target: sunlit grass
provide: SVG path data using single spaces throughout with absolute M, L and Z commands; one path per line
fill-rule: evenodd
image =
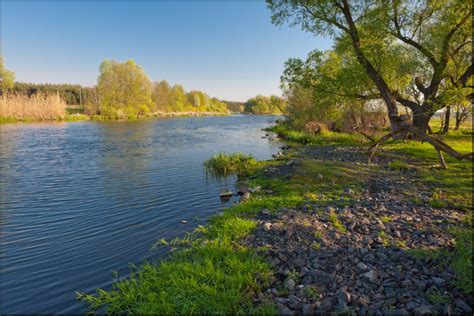
M 227 211 L 221 216 L 214 217 L 206 229 L 198 228 L 199 237 L 191 237 L 188 242 L 188 246 L 174 252 L 171 257 L 156 263 L 148 263 L 132 271 L 130 276 L 120 281 L 115 282 L 112 289 L 108 291 L 98 290 L 95 295 L 78 294 L 78 298 L 87 302 L 91 311 L 105 310 L 109 314 L 250 314 L 275 314 L 275 308 L 270 302 L 257 307 L 253 306 L 252 298 L 268 284 L 271 272 L 269 266 L 261 257 L 257 256 L 255 250 L 241 245 L 237 241 L 246 236 L 256 227 L 256 222 L 239 216 L 246 208 L 235 208 Z
M 360 134 L 354 134 L 334 132 L 327 131 L 327 132 L 321 134 L 313 135 L 306 132 L 293 130 L 285 124 L 278 124 L 266 130 L 277 133 L 280 137 L 290 142 L 298 143 L 308 145 L 346 145 L 355 146 L 364 144 L 368 143 L 368 139 Z
M 257 162 L 252 156 L 241 153 L 226 154 L 224 153 L 217 153 L 212 157 L 205 161 L 204 164 L 206 171 L 215 176 L 220 177 L 225 177 L 233 174 L 237 174 L 241 175 L 249 172 L 251 168 L 255 166 Z

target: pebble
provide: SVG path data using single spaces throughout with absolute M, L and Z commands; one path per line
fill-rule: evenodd
M 271 295 L 276 303 L 280 314 L 328 314 L 334 311 L 346 310 L 354 315 L 407 315 L 411 313 L 418 315 L 449 313 L 454 314 L 472 314 L 472 297 L 466 295 L 447 281 L 456 277 L 454 271 L 447 266 L 439 267 L 439 261 L 414 257 L 404 249 L 411 248 L 418 249 L 438 247 L 452 251 L 455 241 L 447 228 L 459 223 L 463 215 L 448 208 L 440 210 L 420 203 L 414 208 L 414 204 L 406 200 L 404 193 L 411 185 L 406 178 L 394 183 L 392 178 L 385 178 L 371 174 L 367 189 L 361 192 L 360 201 L 355 200 L 345 205 L 340 205 L 338 199 L 330 201 L 326 196 L 327 205 L 310 199 L 305 201 L 304 207 L 290 209 L 284 208 L 266 210 L 257 215 L 261 228 L 245 241 L 254 247 L 268 247 L 267 258 L 276 271 L 270 290 L 267 295 Z M 426 293 L 442 293 L 449 297 L 452 304 L 430 304 Z M 327 213 L 334 213 L 347 231 L 343 232 L 335 228 Z M 348 155 L 344 161 L 354 161 L 352 149 L 337 149 Z M 334 149 L 328 153 L 319 150 L 318 160 L 334 156 Z M 426 201 L 432 196 L 417 185 L 416 189 Z M 289 292 L 284 298 L 276 295 L 283 286 Z M 315 293 L 307 294 L 308 288 L 313 288 Z M 382 216 L 390 216 L 388 221 L 382 220 Z M 297 273 L 298 280 L 294 279 L 293 273 Z M 323 181 L 325 176 L 321 175 L 318 180 Z M 277 177 L 280 170 L 275 166 Z M 346 187 L 345 193 L 350 193 Z

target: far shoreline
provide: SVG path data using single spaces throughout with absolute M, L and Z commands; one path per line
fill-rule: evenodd
M 50 119 L 45 119 L 41 120 L 37 119 L 19 119 L 7 117 L 0 117 L 0 125 L 7 124 L 18 124 L 41 123 L 57 123 L 80 122 L 85 122 L 89 121 L 96 122 L 129 122 L 149 120 L 157 119 L 174 118 L 204 117 L 217 116 L 232 116 L 237 115 L 260 116 L 280 116 L 284 114 L 269 113 L 265 114 L 257 114 L 241 112 L 230 112 L 226 113 L 218 112 L 194 112 L 188 111 L 186 112 L 158 112 L 145 116 L 140 116 L 136 118 L 109 118 L 99 115 L 88 115 L 80 113 L 72 114 L 67 114 L 64 118 Z

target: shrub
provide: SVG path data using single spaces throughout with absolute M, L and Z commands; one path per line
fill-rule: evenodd
M 205 170 L 215 176 L 221 177 L 225 177 L 233 174 L 237 174 L 242 175 L 248 172 L 250 168 L 256 164 L 256 160 L 252 156 L 241 153 L 228 154 L 222 153 L 217 153 L 212 157 L 204 162 Z

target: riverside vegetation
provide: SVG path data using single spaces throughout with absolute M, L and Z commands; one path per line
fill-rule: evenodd
M 79 85 L 63 84 L 31 84 L 16 82 L 14 73 L 4 68 L 3 59 L 1 59 L 1 78 L 0 121 L 5 122 L 45 120 L 64 120 L 68 121 L 89 120 L 126 120 L 150 117 L 211 115 L 225 115 L 233 111 L 257 114 L 281 114 L 285 106 L 285 101 L 277 96 L 266 97 L 258 96 L 245 103 L 231 102 L 227 103 L 210 97 L 204 92 L 196 90 L 186 92 L 180 84 L 172 86 L 165 80 L 152 83 L 143 69 L 132 60 L 121 62 L 106 60 L 100 65 L 97 86 L 93 87 L 83 87 Z
M 158 242 L 160 246 L 169 247 L 173 250 L 169 258 L 134 269 L 130 277 L 116 282 L 110 291 L 99 290 L 96 295 L 78 294 L 79 298 L 88 302 L 92 311 L 104 309 L 109 313 L 199 313 L 312 314 L 316 312 L 405 314 L 444 313 L 468 313 L 472 311 L 472 241 L 471 237 L 472 201 L 472 163 L 448 158 L 449 170 L 438 168 L 436 155 L 430 147 L 415 141 L 392 141 L 384 145 L 369 165 L 367 147 L 370 141 L 358 135 L 309 135 L 291 130 L 284 124 L 271 128 L 283 138 L 291 139 L 277 160 L 258 162 L 243 154 L 218 154 L 207 161 L 204 166 L 216 174 L 241 174 L 239 182 L 253 189 L 252 198 L 225 210 L 223 214 L 214 217 L 208 226 L 200 227 L 184 238 Z M 472 129 L 449 133 L 445 140 L 461 151 L 469 151 L 472 145 Z

